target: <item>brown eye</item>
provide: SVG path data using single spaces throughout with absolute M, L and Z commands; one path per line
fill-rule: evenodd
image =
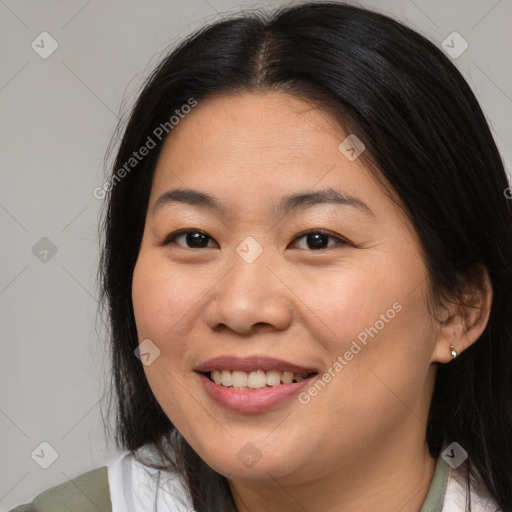
M 165 246 L 173 244 L 187 248 L 196 249 L 200 249 L 208 247 L 208 242 L 214 240 L 207 234 L 199 230 L 181 230 L 171 234 L 160 244 Z M 184 241 L 185 245 L 182 245 Z
M 340 238 L 329 233 L 319 230 L 312 230 L 307 232 L 300 235 L 294 239 L 294 242 L 301 239 L 305 239 L 306 243 L 306 247 L 300 247 L 304 249 L 316 250 L 320 250 L 330 248 L 334 245 L 345 245 L 347 242 Z M 329 239 L 333 240 L 336 242 L 330 245 L 329 244 Z

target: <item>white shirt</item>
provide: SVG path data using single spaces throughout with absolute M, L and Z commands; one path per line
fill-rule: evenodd
M 133 452 L 128 452 L 115 460 L 108 465 L 108 477 L 112 506 L 112 512 L 195 512 L 183 479 L 175 472 L 154 469 L 136 460 Z M 144 446 L 136 451 L 147 456 L 151 456 L 151 452 Z
M 463 465 L 455 469 L 451 468 L 449 474 L 442 512 L 464 512 L 466 509 L 466 492 L 467 486 L 465 472 L 462 471 Z M 482 485 L 472 482 L 471 491 L 471 510 L 475 512 L 495 512 L 499 510 L 497 505 L 493 499 Z
M 136 460 L 133 452 L 129 452 L 116 459 L 108 465 L 108 476 L 112 505 L 112 512 L 195 512 L 192 502 L 182 477 L 173 471 L 165 471 L 152 468 Z M 465 512 L 466 492 L 466 484 L 462 466 L 456 469 L 450 468 L 442 512 Z M 473 484 L 471 497 L 472 512 L 496 512 L 498 508 L 494 501 L 479 484 Z M 153 458 L 156 453 L 147 447 L 142 447 L 137 452 L 153 460 L 162 460 Z

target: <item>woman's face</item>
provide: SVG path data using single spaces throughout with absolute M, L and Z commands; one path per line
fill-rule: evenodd
M 427 309 L 427 275 L 415 233 L 405 216 L 377 185 L 358 157 L 352 138 L 340 145 L 347 137 L 330 114 L 284 92 L 211 98 L 200 102 L 173 130 L 164 145 L 156 167 L 143 238 L 133 277 L 133 304 L 145 372 L 154 395 L 169 418 L 194 449 L 212 468 L 234 480 L 268 481 L 278 477 L 281 483 L 298 483 L 327 477 L 350 467 L 353 472 L 363 464 L 416 445 L 423 449 L 428 409 L 434 378 L 434 357 L 437 333 Z M 176 194 L 177 190 L 195 190 L 196 195 Z

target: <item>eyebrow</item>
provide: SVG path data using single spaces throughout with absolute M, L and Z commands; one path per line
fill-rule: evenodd
M 274 215 L 285 215 L 293 211 L 310 207 L 321 204 L 333 204 L 354 207 L 372 216 L 376 216 L 374 212 L 365 202 L 358 198 L 347 193 L 328 188 L 320 191 L 295 193 L 283 197 L 277 206 L 274 205 L 271 210 Z M 175 202 L 182 203 L 207 209 L 215 213 L 220 213 L 225 214 L 227 210 L 226 205 L 212 195 L 193 189 L 174 189 L 164 192 L 158 199 L 153 208 L 153 214 L 163 206 Z

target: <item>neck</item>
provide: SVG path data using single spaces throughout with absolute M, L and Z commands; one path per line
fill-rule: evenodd
M 436 463 L 429 453 L 426 444 L 421 445 L 415 449 L 408 443 L 407 437 L 402 437 L 400 441 L 377 452 L 373 448 L 358 456 L 359 463 L 351 463 L 349 467 L 342 467 L 337 471 L 306 483 L 302 481 L 295 484 L 274 479 L 265 484 L 251 482 L 229 481 L 236 507 L 238 512 L 261 512 L 265 511 L 282 512 L 317 510 L 325 512 L 359 512 L 363 510 L 378 510 L 382 512 L 419 512 L 429 489 Z

